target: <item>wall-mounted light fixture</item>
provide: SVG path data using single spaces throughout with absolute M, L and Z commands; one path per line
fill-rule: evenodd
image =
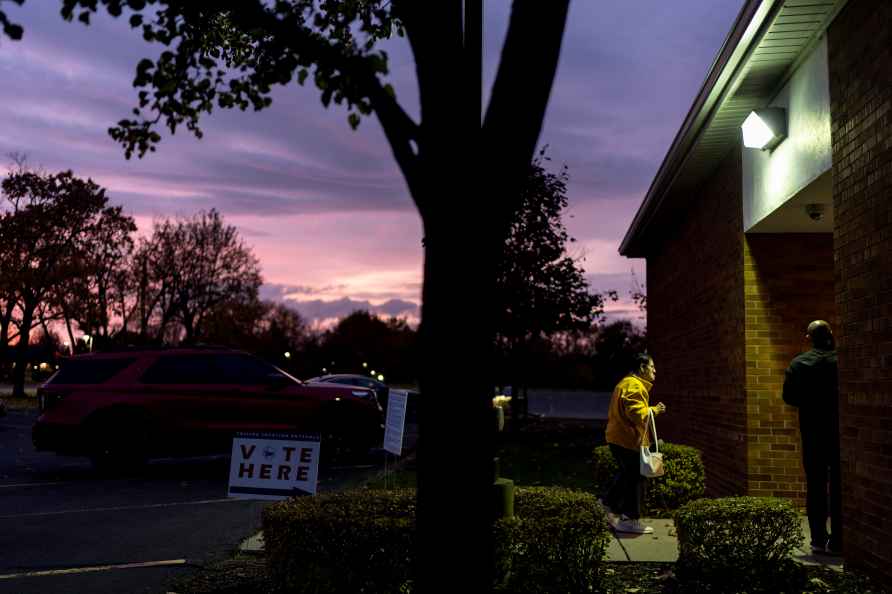
M 786 109 L 773 107 L 752 111 L 741 126 L 743 137 L 743 143 L 745 147 L 763 150 L 773 150 L 787 135 L 787 124 Z

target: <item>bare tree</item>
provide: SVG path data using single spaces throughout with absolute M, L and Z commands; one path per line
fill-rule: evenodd
M 164 342 L 195 341 L 203 338 L 205 323 L 218 307 L 224 304 L 248 304 L 256 302 L 261 279 L 259 264 L 251 249 L 243 243 L 235 226 L 226 224 L 218 211 L 212 210 L 179 220 L 166 219 L 155 221 L 152 236 L 142 241 L 128 260 L 129 275 L 115 277 L 117 307 L 127 326 L 134 326 L 141 340 L 159 340 Z
M 107 202 L 105 191 L 92 181 L 76 178 L 70 170 L 55 175 L 25 171 L 9 173 L 2 183 L 2 195 L 13 207 L 0 215 L 0 240 L 9 259 L 6 265 L 10 294 L 16 301 L 21 313 L 13 379 L 13 395 L 24 395 L 25 368 L 30 331 L 40 316 L 34 316 L 40 305 L 48 300 L 57 286 L 68 280 L 72 258 L 78 255 L 82 238 L 92 219 L 101 213 Z
M 107 207 L 86 222 L 80 234 L 75 250 L 66 261 L 68 282 L 58 284 L 52 289 L 48 298 L 64 319 L 70 342 L 74 344 L 72 322 L 76 323 L 80 330 L 98 339 L 101 343 L 107 341 L 114 332 L 112 326 L 116 311 L 116 282 L 120 277 L 134 246 L 133 233 L 137 230 L 133 218 L 123 214 L 122 206 Z M 121 322 L 116 328 L 124 327 Z
M 201 338 L 204 320 L 214 308 L 225 301 L 247 301 L 256 300 L 259 287 L 262 283 L 258 261 L 251 249 L 244 244 L 234 226 L 224 224 L 222 217 L 216 209 L 196 214 L 191 220 L 180 222 L 180 230 L 183 241 L 177 253 L 181 281 L 175 300 L 176 317 L 183 327 L 187 343 Z

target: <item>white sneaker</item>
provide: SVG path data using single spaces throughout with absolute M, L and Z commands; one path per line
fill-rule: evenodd
M 615 530 L 622 533 L 645 534 L 653 534 L 653 528 L 642 524 L 639 519 L 632 519 L 624 517 L 615 525 Z

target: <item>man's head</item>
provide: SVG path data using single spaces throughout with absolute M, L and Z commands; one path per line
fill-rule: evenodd
M 635 374 L 642 378 L 651 382 L 654 382 L 656 373 L 655 366 L 652 358 L 646 353 L 642 353 L 635 356 L 634 360 Z
M 834 345 L 833 335 L 829 323 L 823 320 L 815 320 L 808 325 L 806 336 L 810 339 L 814 348 L 826 350 L 832 349 Z

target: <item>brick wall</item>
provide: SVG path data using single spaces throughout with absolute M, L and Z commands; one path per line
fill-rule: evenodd
M 741 159 L 739 149 L 728 156 L 709 182 L 703 185 L 697 195 L 689 196 L 689 203 L 682 216 L 660 223 L 660 229 L 668 235 L 652 244 L 647 257 L 648 323 L 649 347 L 658 370 L 652 400 L 667 403 L 667 414 L 660 417 L 660 434 L 669 441 L 691 445 L 703 450 L 706 469 L 707 493 L 711 495 L 743 494 L 746 490 L 746 427 L 744 347 L 743 257 L 741 178 Z
M 746 332 L 746 396 L 748 420 L 748 491 L 749 495 L 788 497 L 804 509 L 805 483 L 802 466 L 797 410 L 782 403 L 782 390 L 785 369 L 794 356 L 811 346 L 804 336 L 808 323 L 816 319 L 826 319 L 836 328 L 834 281 L 833 239 L 831 233 L 819 234 L 752 234 L 746 236 L 744 249 L 745 316 Z
M 840 409 L 843 467 L 844 543 L 848 561 L 892 580 L 892 547 L 887 546 L 892 527 L 892 458 L 889 454 L 892 437 L 892 1 L 850 0 L 828 30 L 835 219 L 836 295 L 840 319 L 839 344 L 841 401 Z

